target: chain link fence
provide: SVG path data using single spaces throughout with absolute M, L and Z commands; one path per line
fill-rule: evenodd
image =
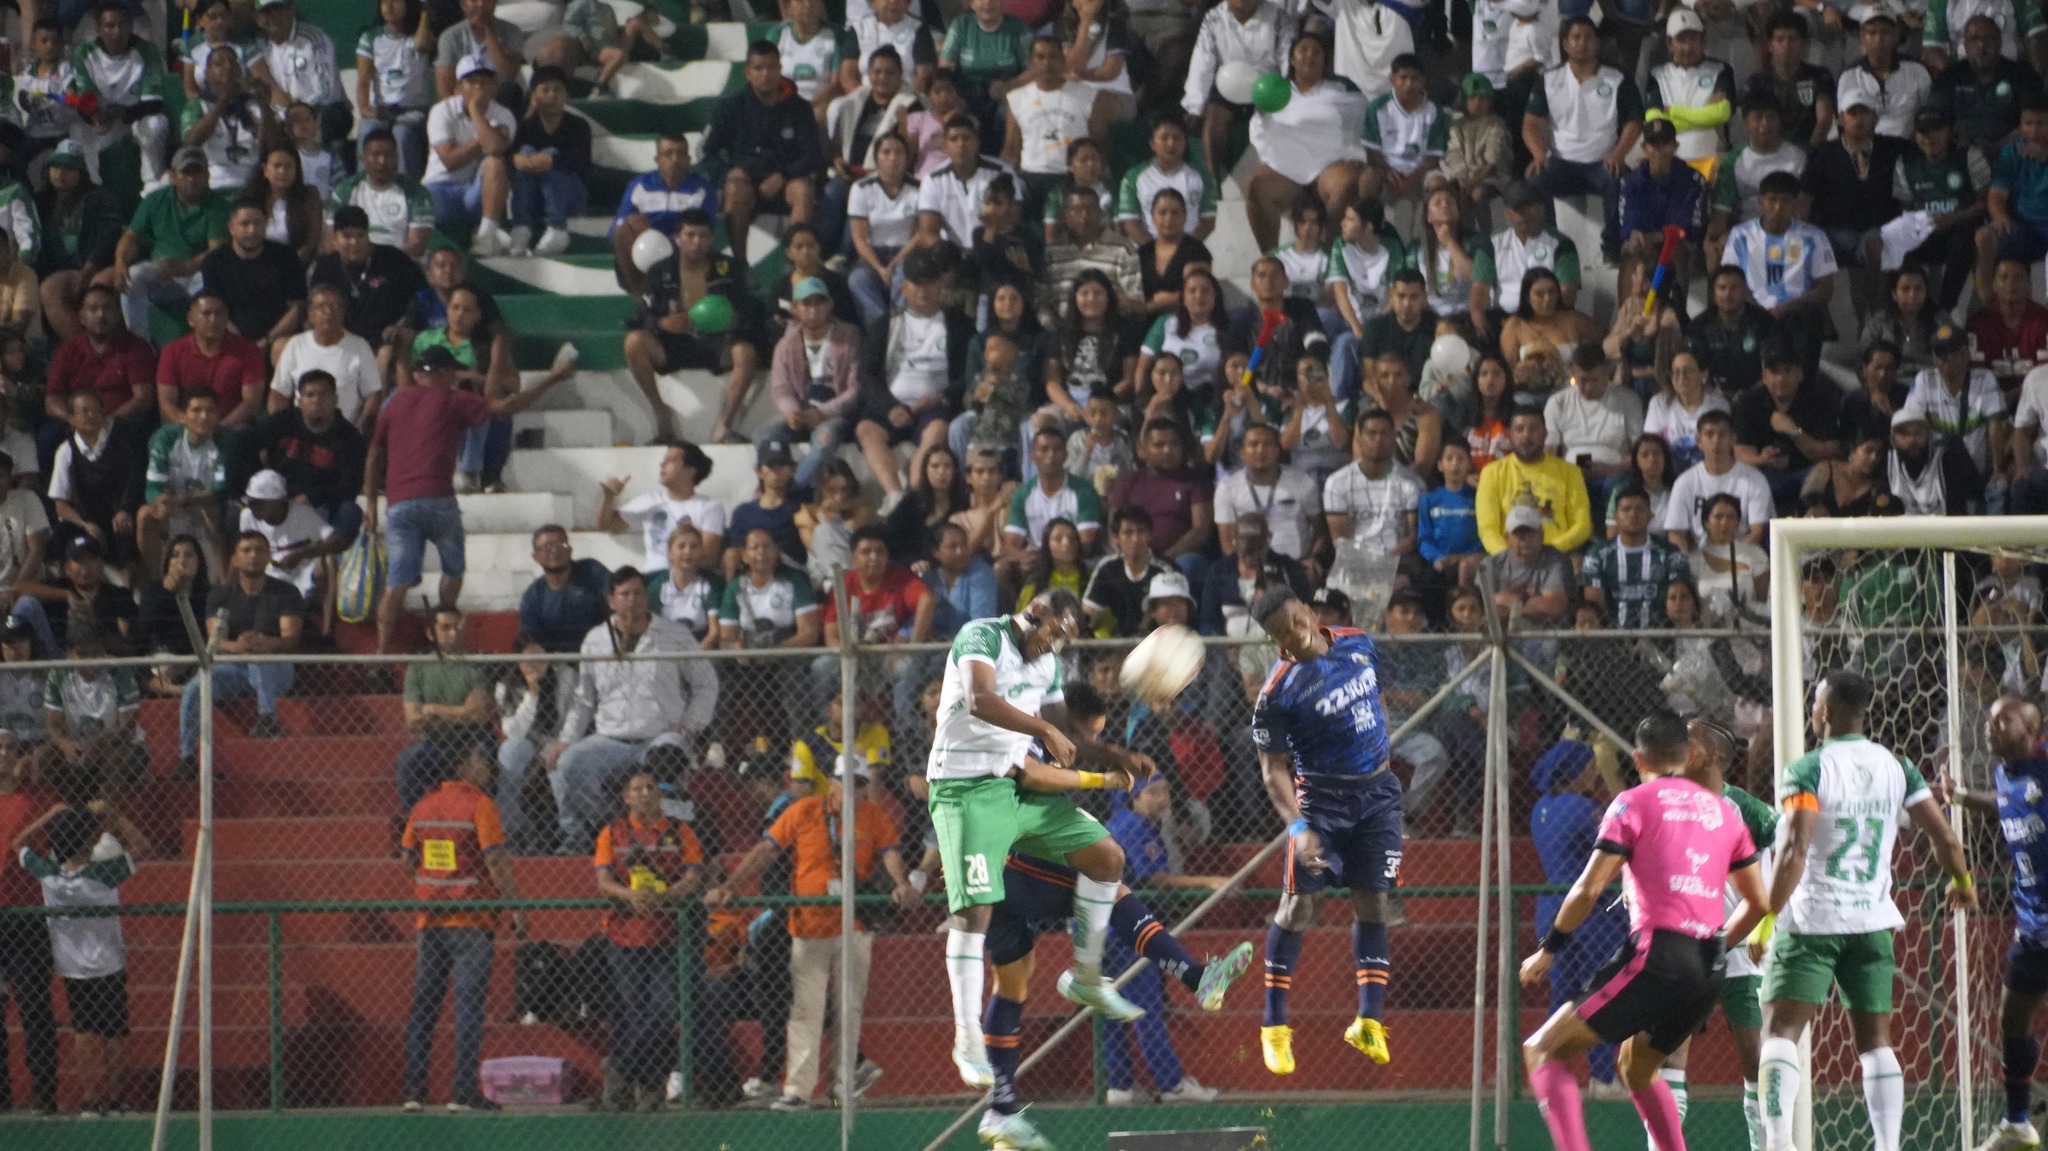
M 137 861 L 117 909 L 9 907 L 8 927 L 47 918 L 55 930 L 119 915 L 130 1031 L 123 1064 L 100 1089 L 69 1044 L 58 1061 L 58 1105 L 259 1111 L 493 1102 L 513 1108 L 655 1110 L 705 1117 L 799 1108 L 809 1115 L 761 1116 L 732 1147 L 818 1146 L 837 1122 L 851 1145 L 907 1112 L 931 1146 L 970 1146 L 979 1099 L 952 1067 L 942 928 L 944 907 L 922 794 L 943 646 L 648 653 L 591 659 L 488 642 L 473 622 L 473 646 L 386 661 L 357 656 L 199 660 L 116 660 L 0 667 L 26 704 L 6 717 L 23 805 L 87 807 Z M 1383 686 L 1409 806 L 1387 1020 L 1394 1062 L 1375 1067 L 1343 1044 L 1354 988 L 1345 900 L 1326 899 L 1295 974 L 1296 1075 L 1276 1078 L 1260 1059 L 1257 958 L 1283 877 L 1278 832 L 1245 729 L 1274 655 L 1263 645 L 1216 641 L 1198 681 L 1166 715 L 1121 696 L 1119 641 L 1074 644 L 1067 673 L 1102 696 L 1105 738 L 1153 756 L 1168 780 L 1164 804 L 1084 792 L 1083 803 L 1131 843 L 1165 857 L 1137 897 L 1197 962 L 1252 944 L 1254 969 L 1209 1013 L 1172 973 L 1138 972 L 1160 1027 L 1079 1023 L 1053 984 L 1071 954 L 1062 924 L 1042 923 L 1022 1034 L 1024 1095 L 1056 1116 L 1068 1105 L 1213 1104 L 1174 1119 L 1196 1129 L 1294 1100 L 1386 1100 L 1386 1134 L 1416 1146 L 1505 1145 L 1520 1081 L 1516 1045 L 1551 1008 L 1513 985 L 1512 972 L 1581 859 L 1545 872 L 1544 800 L 1624 784 L 1620 737 L 1658 705 L 1717 715 L 1752 742 L 1744 785 L 1770 793 L 1769 647 L 1765 630 L 1504 632 L 1485 617 L 1469 633 L 1384 636 Z M 451 773 L 493 796 L 500 879 L 431 903 L 431 925 L 479 927 L 477 951 L 422 944 L 419 863 L 435 853 L 434 799 Z M 1694 1090 L 1733 1097 L 1744 1077 L 1740 1053 L 1717 1021 L 1691 1053 Z M 611 890 L 598 885 L 599 835 L 633 835 L 635 799 L 688 831 L 609 846 Z M 849 733 L 868 774 L 849 822 L 829 781 Z M 38 1091 L 34 1037 L 9 1021 L 16 1099 Z M 83 1005 L 61 979 L 53 992 L 59 1026 L 77 1028 Z M 211 875 L 197 869 L 205 803 L 212 803 Z M 619 962 L 613 940 L 653 948 L 635 964 Z M 1995 943 L 2006 911 L 1992 907 L 1982 935 Z M 848 914 L 859 924 L 852 947 L 837 943 Z M 755 878 L 727 883 L 759 851 Z M 1996 972 L 1989 942 L 1974 969 Z

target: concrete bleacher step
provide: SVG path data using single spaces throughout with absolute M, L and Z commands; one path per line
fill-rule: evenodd
M 613 422 L 608 412 L 601 410 L 551 408 L 544 406 L 514 415 L 515 433 L 538 431 L 546 448 L 608 448 L 614 445 Z
M 540 524 L 565 522 L 573 514 L 573 498 L 567 494 L 549 491 L 516 491 L 518 492 L 465 494 L 458 497 L 466 532 L 485 534 L 502 533 L 524 536 Z

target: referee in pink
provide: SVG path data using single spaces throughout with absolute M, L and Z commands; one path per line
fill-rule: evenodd
M 1693 743 L 1685 720 L 1669 713 L 1645 718 L 1637 727 L 1634 757 L 1642 782 L 1614 799 L 1600 825 L 1593 854 L 1558 912 L 1541 949 L 1521 965 L 1521 983 L 1532 988 L 1619 872 L 1629 916 L 1630 936 L 1578 1003 L 1563 1006 L 1523 1044 L 1528 1076 L 1558 1151 L 1590 1151 L 1572 1056 L 1603 1042 L 1620 1045 L 1620 1071 L 1657 1151 L 1685 1151 L 1677 1104 L 1657 1069 L 1705 1021 L 1718 1001 L 1726 945 L 1740 945 L 1761 918 L 1767 905 L 1758 852 L 1735 806 L 1721 795 L 1719 759 Z M 1724 885 L 1732 881 L 1744 901 L 1731 921 L 1725 916 Z

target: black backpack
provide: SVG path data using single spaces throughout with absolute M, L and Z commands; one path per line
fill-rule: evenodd
M 569 990 L 570 957 L 565 949 L 554 942 L 530 941 L 516 945 L 514 953 L 514 998 L 513 1017 L 515 1021 L 558 1023 L 569 1016 Z
M 609 1020 L 612 1015 L 612 984 L 608 957 L 610 942 L 605 933 L 597 932 L 585 939 L 567 959 L 564 975 L 565 996 L 563 1021 L 585 1023 Z

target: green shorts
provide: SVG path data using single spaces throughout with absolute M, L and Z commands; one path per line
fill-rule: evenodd
M 1893 1005 L 1892 989 L 1895 970 L 1893 931 L 1883 930 L 1854 934 L 1799 935 L 1781 930 L 1774 935 L 1765 968 L 1763 998 L 1766 1002 L 1782 1000 L 1818 1005 L 1824 1004 L 1831 986 L 1838 988 L 1843 1005 L 1852 1012 L 1889 1013 Z
M 970 779 L 930 781 L 929 806 L 944 871 L 949 910 L 955 913 L 972 906 L 997 904 L 1004 898 L 1003 872 L 1006 859 L 1013 848 L 1055 862 L 1106 837 L 1104 825 L 1064 797 L 1021 792 L 1007 776 Z
M 1761 974 L 1725 978 L 1722 985 L 1719 1002 L 1724 1017 L 1729 1027 L 1761 1030 L 1762 1020 L 1760 992 L 1763 980 Z

